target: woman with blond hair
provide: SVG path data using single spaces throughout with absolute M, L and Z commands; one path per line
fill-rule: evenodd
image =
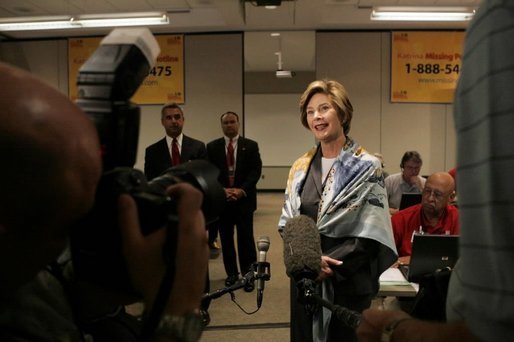
M 279 232 L 282 232 L 288 219 L 300 215 L 310 216 L 316 223 L 320 236 L 322 253 L 320 273 L 317 280 L 323 298 L 335 304 L 360 312 L 369 307 L 379 288 L 378 276 L 395 262 L 397 258 L 388 210 L 387 199 L 380 161 L 355 142 L 349 135 L 353 111 L 347 92 L 341 84 L 332 80 L 320 80 L 310 83 L 300 99 L 301 123 L 312 132 L 318 144 L 295 162 L 290 171 L 285 194 L 285 201 L 279 223 Z M 353 329 L 344 325 L 327 309 L 312 310 L 297 301 L 296 286 L 292 282 L 291 313 L 291 341 L 355 341 L 356 337 Z

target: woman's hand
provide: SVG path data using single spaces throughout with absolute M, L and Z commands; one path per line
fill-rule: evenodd
M 343 264 L 343 261 L 331 258 L 331 257 L 326 256 L 322 256 L 321 259 L 321 271 L 318 278 L 319 281 L 322 281 L 328 278 L 333 276 L 334 272 L 330 266 L 338 266 Z

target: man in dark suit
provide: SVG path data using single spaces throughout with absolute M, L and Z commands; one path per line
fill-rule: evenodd
M 166 136 L 162 139 L 146 148 L 145 155 L 144 173 L 148 180 L 153 179 L 169 168 L 176 165 L 173 161 L 173 140 L 176 139 L 178 154 L 174 162 L 180 164 L 189 161 L 199 159 L 207 159 L 205 144 L 200 141 L 187 136 L 183 134 L 184 116 L 182 109 L 177 103 L 170 103 L 163 106 L 161 110 L 161 122 L 166 132 Z M 209 241 L 209 245 L 211 252 L 211 258 L 216 258 L 219 254 L 219 248 L 216 243 L 217 231 L 210 228 Z
M 182 109 L 177 103 L 170 103 L 163 106 L 161 110 L 161 122 L 166 132 L 166 136 L 162 139 L 146 148 L 144 172 L 148 180 L 153 179 L 169 168 L 176 165 L 173 161 L 173 140 L 176 139 L 178 154 L 174 162 L 179 164 L 193 160 L 200 159 L 207 159 L 205 144 L 200 141 L 187 136 L 183 134 L 184 116 Z M 211 252 L 211 258 L 217 258 L 219 254 L 219 248 L 216 243 L 217 231 L 210 227 L 209 241 L 209 245 Z
M 193 160 L 202 159 L 207 159 L 207 156 L 205 144 L 201 141 L 194 139 L 183 134 L 184 116 L 182 109 L 177 103 L 169 103 L 164 105 L 161 111 L 161 123 L 165 129 L 166 137 L 147 147 L 145 151 L 145 159 L 144 172 L 147 179 L 150 180 L 159 176 L 165 171 L 173 166 Z M 210 321 L 210 316 L 208 312 L 210 301 L 203 301 L 201 307 L 201 314 L 204 324 L 208 325 Z M 210 288 L 209 274 L 207 272 L 205 292 L 209 292 Z
M 225 283 L 228 287 L 239 279 L 239 271 L 244 275 L 250 270 L 252 263 L 256 262 L 256 250 L 253 232 L 253 214 L 256 209 L 256 186 L 261 174 L 262 164 L 258 145 L 255 141 L 239 136 L 239 116 L 233 112 L 226 112 L 221 117 L 221 127 L 225 136 L 207 143 L 208 160 L 220 169 L 219 181 L 225 189 L 226 199 L 226 207 L 220 216 L 219 227 L 224 265 L 227 276 Z M 234 238 L 234 225 L 237 230 L 237 238 L 239 269 L 237 265 Z M 251 292 L 254 288 L 254 284 L 247 284 L 244 291 Z
M 176 163 L 179 164 L 193 160 L 200 159 L 206 159 L 206 152 L 205 143 L 187 136 L 183 134 L 184 116 L 182 109 L 175 103 L 170 103 L 163 106 L 161 113 L 161 122 L 166 132 L 166 136 L 162 139 L 146 148 L 145 153 L 145 158 L 144 173 L 148 180 L 153 179 L 169 168 L 176 165 L 173 162 L 173 148 L 174 140 L 176 139 L 177 152 Z

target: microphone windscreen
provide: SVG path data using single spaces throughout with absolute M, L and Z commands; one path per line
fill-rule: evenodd
M 321 270 L 321 249 L 319 232 L 315 223 L 310 217 L 303 215 L 299 215 L 288 220 L 285 225 L 283 232 L 284 252 L 284 261 L 287 275 L 298 281 L 304 278 L 315 279 L 319 274 Z

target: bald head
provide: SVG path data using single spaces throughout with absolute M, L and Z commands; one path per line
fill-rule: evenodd
M 428 217 L 434 218 L 439 217 L 443 214 L 447 206 L 455 198 L 455 183 L 453 178 L 448 172 L 437 172 L 430 175 L 427 180 L 423 191 L 422 202 L 424 214 Z
M 39 240 L 40 245 L 50 245 L 66 238 L 69 225 L 84 214 L 93 204 L 96 185 L 101 172 L 101 165 L 99 145 L 95 127 L 88 117 L 64 95 L 25 71 L 0 63 L 0 159 L 2 163 L 0 170 L 0 242 L 15 244 L 23 237 L 22 242 L 29 245 Z
M 455 183 L 454 179 L 449 173 L 445 172 L 435 172 L 429 176 L 426 183 L 436 187 L 437 184 L 437 187 L 445 192 L 453 192 L 455 189 Z

